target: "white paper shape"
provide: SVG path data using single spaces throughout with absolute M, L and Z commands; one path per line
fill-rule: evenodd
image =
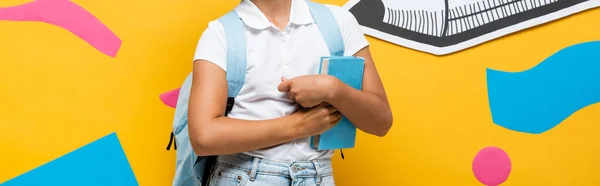
M 446 55 L 525 29 L 569 16 L 573 14 L 600 6 L 600 0 L 351 0 L 343 6 L 352 12 L 362 26 L 365 34 L 402 46 L 437 55 Z

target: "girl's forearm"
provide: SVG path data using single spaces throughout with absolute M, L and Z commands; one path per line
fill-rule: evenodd
M 358 90 L 351 87 L 341 82 L 339 82 L 327 101 L 329 103 L 337 109 L 353 123 L 358 128 L 363 131 L 380 137 L 385 136 L 391 127 L 392 126 L 393 118 L 389 105 L 381 98 L 375 94 Z
M 291 115 L 275 119 L 255 121 L 235 119 L 227 117 L 219 117 L 205 122 L 201 124 L 193 123 L 189 123 L 189 131 L 190 139 L 196 155 L 201 156 L 231 154 L 245 152 L 277 145 L 303 137 L 298 131 L 297 126 L 297 120 Z

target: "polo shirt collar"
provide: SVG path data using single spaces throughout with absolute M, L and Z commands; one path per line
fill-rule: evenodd
M 246 25 L 252 28 L 257 29 L 265 29 L 269 27 L 275 27 L 267 18 L 258 8 L 254 3 L 249 0 L 243 0 L 235 9 L 238 15 L 243 21 Z M 308 6 L 306 0 L 292 0 L 290 12 L 290 23 L 298 25 L 301 25 L 314 23 L 314 20 L 311 14 Z

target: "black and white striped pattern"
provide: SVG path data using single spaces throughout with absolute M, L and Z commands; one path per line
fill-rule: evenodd
M 503 18 L 556 2 L 561 1 L 569 1 L 567 0 L 481 0 L 474 3 L 467 4 L 458 6 L 448 5 L 448 10 L 431 11 L 419 10 L 398 10 L 387 8 L 383 20 L 386 23 L 409 30 L 420 33 L 439 37 L 457 34 Z M 448 17 L 446 19 L 446 12 Z
M 444 23 L 445 11 L 443 10 L 436 11 L 414 10 L 394 10 L 387 8 L 384 18 L 384 22 L 403 28 L 413 31 L 425 34 L 437 36 L 442 36 Z

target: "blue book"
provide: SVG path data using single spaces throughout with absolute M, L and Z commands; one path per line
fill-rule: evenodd
M 337 56 L 333 57 L 322 57 L 319 72 L 322 74 L 327 74 L 336 77 L 344 83 L 358 90 L 362 90 L 362 85 L 364 70 L 364 59 L 362 58 L 343 56 Z M 327 131 L 320 135 L 312 136 L 311 139 L 311 147 L 320 150 L 328 150 L 349 148 L 353 148 L 355 144 L 356 132 L 356 127 L 343 115 L 341 121 L 336 125 Z

